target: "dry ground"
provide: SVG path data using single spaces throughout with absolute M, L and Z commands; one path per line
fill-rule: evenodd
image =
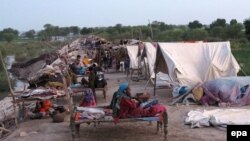
M 190 105 L 168 106 L 171 100 L 171 94 L 169 90 L 162 89 L 157 91 L 156 97 L 159 99 L 162 104 L 166 105 L 168 112 L 169 118 L 168 131 L 168 140 L 171 141 L 226 141 L 226 132 L 212 127 L 206 128 L 201 128 L 191 129 L 190 126 L 184 124 L 184 120 L 186 115 L 189 110 L 194 109 L 208 109 L 219 108 L 217 107 L 204 107 L 197 105 Z M 116 125 L 109 123 L 105 123 L 101 124 L 94 128 L 93 125 L 81 125 L 81 131 L 80 129 L 81 136 L 75 140 L 78 141 L 140 141 L 144 140 L 159 141 L 163 140 L 163 133 L 156 134 L 156 124 L 154 123 L 150 125 L 148 122 L 141 122 L 137 123 L 120 123 Z M 67 119 L 62 123 L 52 123 L 50 119 L 34 120 L 21 123 L 19 128 L 4 141 L 72 141 L 69 125 L 69 116 Z M 104 100 L 102 94 L 97 94 L 98 105 L 108 105 L 113 93 L 117 90 L 119 83 L 126 81 L 126 76 L 122 73 L 110 73 L 105 75 L 108 80 L 108 85 L 107 100 Z M 132 93 L 143 92 L 146 81 L 141 81 L 137 82 L 131 81 Z M 153 96 L 153 90 L 152 86 L 148 86 L 146 91 L 150 92 Z M 23 137 L 19 137 L 21 132 L 25 132 L 29 135 Z

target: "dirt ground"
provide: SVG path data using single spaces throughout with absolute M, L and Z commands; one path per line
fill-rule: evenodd
M 219 107 L 205 107 L 198 105 L 186 105 L 168 106 L 171 101 L 171 91 L 162 89 L 157 91 L 156 96 L 162 104 L 166 106 L 168 110 L 169 119 L 168 130 L 168 141 L 226 141 L 226 132 L 212 127 L 191 129 L 189 125 L 184 125 L 184 120 L 186 115 L 189 110 L 194 109 L 213 109 Z M 103 123 L 95 127 L 91 124 L 92 125 L 86 125 L 82 124 L 80 131 L 80 138 L 75 139 L 75 141 L 140 141 L 144 140 L 159 141 L 163 140 L 163 132 L 156 134 L 156 123 L 149 124 L 148 122 L 139 122 L 137 123 L 118 123 L 117 125 L 110 123 Z M 31 120 L 21 123 L 18 129 L 7 138 L 6 137 L 5 141 L 72 141 L 69 125 L 69 115 L 63 123 L 52 123 L 51 118 L 39 120 Z M 107 98 L 105 101 L 101 93 L 97 93 L 98 105 L 108 105 L 113 94 L 118 88 L 119 83 L 127 81 L 125 74 L 121 73 L 109 73 L 104 75 L 108 80 L 108 85 Z M 130 82 L 133 94 L 139 92 L 148 91 L 153 97 L 153 86 L 148 86 L 144 91 L 144 87 L 147 81 L 146 80 L 137 82 L 131 81 Z M 25 134 L 24 136 L 20 136 L 20 134 Z

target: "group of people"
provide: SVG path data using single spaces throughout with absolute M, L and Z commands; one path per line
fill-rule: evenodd
M 139 106 L 143 103 L 140 100 L 132 96 L 130 87 L 128 83 L 122 83 L 119 87 L 118 91 L 114 93 L 112 100 L 108 108 L 112 109 L 113 117 L 116 119 L 122 118 L 139 117 L 144 117 L 155 116 L 165 111 L 167 110 L 164 106 L 157 103 L 151 103 L 151 106 L 147 107 L 145 107 Z M 91 104 L 95 107 L 96 103 L 95 88 L 99 87 L 101 82 L 101 86 L 106 86 L 107 84 L 106 80 L 104 78 L 103 73 L 98 73 L 102 71 L 100 67 L 98 67 L 95 63 L 91 65 L 89 61 L 90 60 L 85 57 L 81 60 L 81 56 L 77 54 L 77 56 L 73 63 L 69 66 L 70 70 L 73 74 L 73 76 L 79 75 L 82 66 L 87 66 L 84 72 L 84 74 L 88 74 L 88 79 L 82 78 L 80 84 L 92 89 L 92 90 L 95 102 Z M 34 119 L 41 118 L 47 115 L 48 115 L 49 111 L 52 107 L 52 104 L 50 100 L 44 100 L 36 104 L 37 105 L 36 110 L 29 116 Z M 80 106 L 91 106 L 91 105 L 87 105 L 84 103 L 80 103 Z M 64 73 L 60 73 L 61 74 L 63 78 L 69 77 L 64 75 Z M 71 82 L 68 82 L 66 87 L 70 86 Z M 92 94 L 90 93 L 89 92 L 87 97 L 91 97 Z M 55 67 L 59 70 L 61 68 Z M 72 74 L 69 76 L 72 77 Z M 102 77 L 102 79 L 99 78 Z
M 74 74 L 75 73 L 77 75 L 84 75 L 86 71 L 86 68 L 89 67 L 91 62 L 90 62 L 89 58 L 85 55 L 82 60 L 80 55 L 77 55 L 76 59 L 74 60 L 72 64 L 70 64 L 70 68 Z

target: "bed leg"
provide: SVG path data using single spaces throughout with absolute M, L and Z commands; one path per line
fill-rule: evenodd
M 80 130 L 80 124 L 76 124 L 75 127 L 76 136 L 79 137 L 80 137 L 80 132 L 79 134 Z
M 71 130 L 72 140 L 74 141 L 75 137 L 75 125 L 73 121 L 72 116 L 70 120 L 70 125 L 69 125 Z
M 158 134 L 159 133 L 160 123 L 161 122 L 157 121 L 157 130 L 156 134 Z
M 73 125 L 71 125 L 72 127 L 71 128 L 72 140 L 74 141 L 76 136 L 76 132 Z
M 167 141 L 167 136 L 168 132 L 167 128 L 168 124 L 168 116 L 167 112 L 164 112 L 163 115 L 163 121 L 164 135 L 164 141 Z

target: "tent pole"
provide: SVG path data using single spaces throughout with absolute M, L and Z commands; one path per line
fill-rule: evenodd
M 157 74 L 156 76 L 157 70 L 157 68 L 158 64 L 156 60 L 155 62 L 154 71 L 155 75 L 154 84 L 154 97 L 156 94 L 155 95 L 156 92 L 156 80 Z M 158 51 L 158 46 L 156 49 L 156 55 Z M 156 58 L 157 60 L 157 55 Z
M 13 100 L 13 105 L 15 117 L 15 122 L 16 126 L 18 126 L 17 115 L 16 106 L 16 102 L 13 89 L 12 88 L 12 87 L 9 76 L 7 70 L 7 69 L 3 60 L 3 58 L 1 50 L 0 51 L 0 56 L 1 62 L 3 66 L 5 73 L 7 77 L 7 81 L 9 86 L 11 96 Z
M 154 87 L 154 97 L 156 94 L 155 95 L 156 92 L 156 76 L 157 78 L 156 73 L 156 67 L 155 70 L 155 74 Z

